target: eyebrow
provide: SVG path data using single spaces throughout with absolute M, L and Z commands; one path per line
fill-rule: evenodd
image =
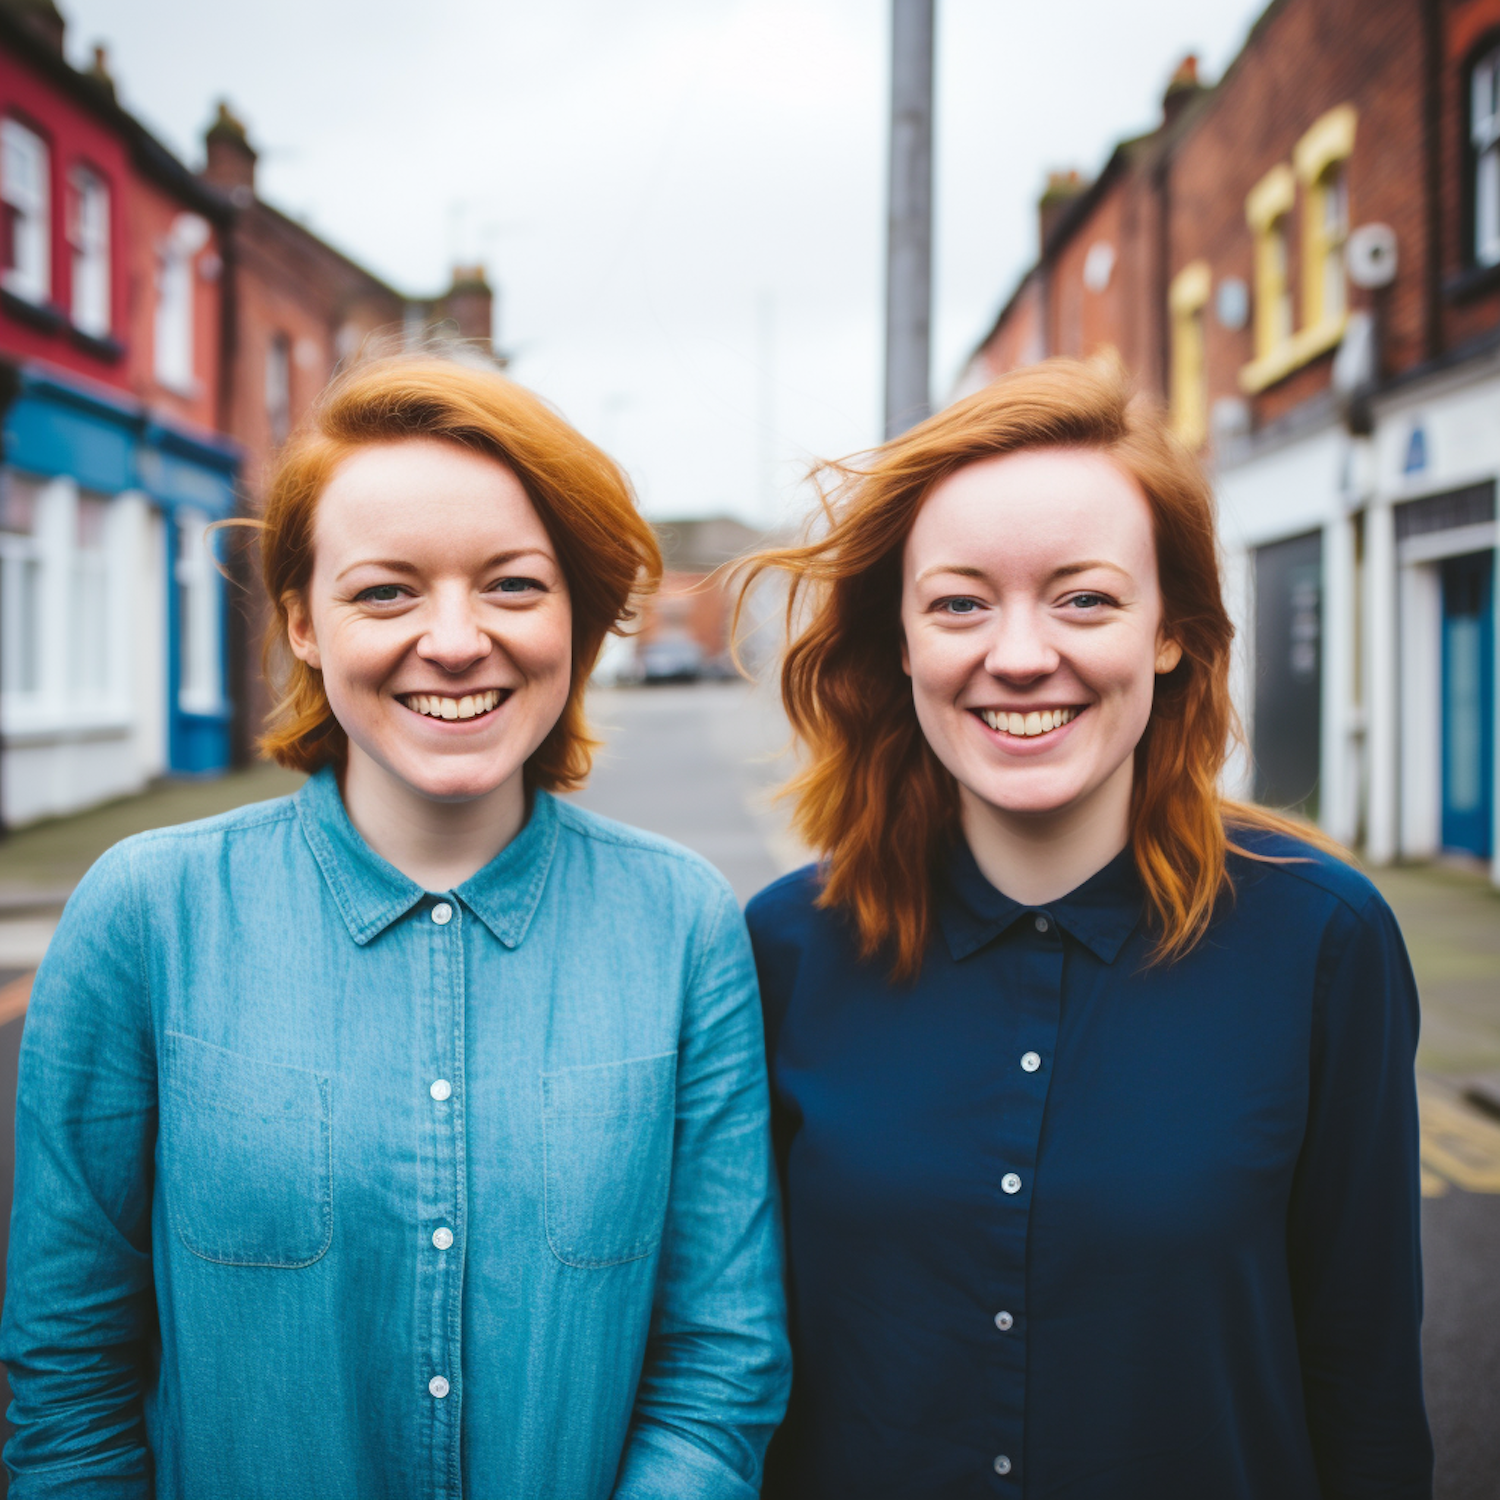
M 1127 571 L 1115 563 L 1095 559 L 1065 564 L 1055 569 L 1047 576 L 1049 582 L 1098 569 L 1104 569 L 1129 578 Z M 920 583 L 933 576 L 943 574 L 960 577 L 984 580 L 990 577 L 986 570 L 971 566 L 951 564 L 939 564 L 925 570 L 917 576 L 916 582 Z
M 373 568 L 395 573 L 404 576 L 416 576 L 422 571 L 409 561 L 397 559 L 363 558 L 341 570 L 334 581 L 338 582 L 351 573 L 361 568 Z M 481 566 L 480 571 L 507 564 L 524 557 L 533 556 L 555 563 L 551 555 L 539 548 L 522 548 L 497 553 L 487 559 Z

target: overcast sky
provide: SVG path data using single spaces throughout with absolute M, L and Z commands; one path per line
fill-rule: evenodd
M 763 522 L 797 512 L 808 460 L 856 451 L 879 439 L 889 0 L 349 0 L 267 0 L 228 9 L 194 0 L 58 0 L 69 21 L 69 55 L 82 66 L 94 41 L 107 42 L 121 100 L 194 167 L 216 98 L 227 97 L 261 151 L 258 191 L 405 291 L 438 292 L 455 260 L 482 259 L 501 297 L 500 336 L 516 357 L 512 370 L 628 466 L 649 513 L 663 518 L 726 511 Z M 1035 200 L 1049 166 L 1098 170 L 1115 139 L 1153 126 L 1170 71 L 1191 50 L 1215 78 L 1238 49 L 1263 0 L 938 0 L 934 390 L 940 400 L 1036 250 Z

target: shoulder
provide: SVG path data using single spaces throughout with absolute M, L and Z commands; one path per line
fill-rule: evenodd
M 709 861 L 693 851 L 665 837 L 614 820 L 557 798 L 552 799 L 562 840 L 590 858 L 617 870 L 625 879 L 647 879 L 655 886 L 661 883 L 715 902 L 726 898 L 736 906 L 728 881 Z
M 746 906 L 745 916 L 753 936 L 771 938 L 803 928 L 820 915 L 815 903 L 822 887 L 822 881 L 817 864 L 808 864 L 781 877 L 758 892 Z
M 1243 852 L 1230 852 L 1228 859 L 1229 870 L 1236 887 L 1265 885 L 1267 895 L 1294 900 L 1316 895 L 1354 915 L 1385 904 L 1373 882 L 1355 865 L 1313 843 L 1282 831 L 1241 825 L 1229 827 L 1230 842 Z

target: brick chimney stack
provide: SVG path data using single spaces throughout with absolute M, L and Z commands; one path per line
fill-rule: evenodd
M 103 44 L 94 44 L 93 49 L 93 61 L 85 75 L 112 99 L 116 97 L 116 86 L 109 69 L 107 49 Z
M 236 204 L 246 207 L 254 198 L 257 154 L 249 142 L 245 126 L 231 111 L 227 101 L 219 100 L 216 118 L 205 134 L 206 164 L 201 175 L 208 183 L 225 191 Z
M 1163 128 L 1170 128 L 1180 116 L 1184 109 L 1205 90 L 1205 86 L 1200 80 L 1198 74 L 1198 60 L 1196 54 L 1188 54 L 1177 66 L 1168 84 L 1163 97 Z
M 0 0 L 6 10 L 25 27 L 60 55 L 64 52 L 65 19 L 52 0 Z
M 456 326 L 460 336 L 466 339 L 482 340 L 487 344 L 492 340 L 493 292 L 487 281 L 485 268 L 478 264 L 454 266 L 452 285 L 442 299 L 445 316 Z
M 1090 187 L 1090 180 L 1076 169 L 1049 172 L 1047 185 L 1039 201 L 1039 225 L 1041 246 L 1044 252 L 1050 235 L 1070 205 Z

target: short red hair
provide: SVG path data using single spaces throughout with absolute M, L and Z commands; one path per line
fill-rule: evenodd
M 585 688 L 607 633 L 633 616 L 633 599 L 659 581 L 662 561 L 653 532 L 638 511 L 629 482 L 617 464 L 532 393 L 496 372 L 431 356 L 393 356 L 358 365 L 330 386 L 309 421 L 284 448 L 272 473 L 260 536 L 263 580 L 273 609 L 263 660 L 275 699 L 261 743 L 262 752 L 288 768 L 309 772 L 345 761 L 348 740 L 329 707 L 320 672 L 295 658 L 289 650 L 287 599 L 306 589 L 313 568 L 313 528 L 318 500 L 338 465 L 361 446 L 418 438 L 446 440 L 498 460 L 519 478 L 549 535 L 568 585 L 572 614 L 572 680 L 566 704 L 556 725 L 526 763 L 526 785 L 556 791 L 575 789 L 587 777 L 595 744 L 582 714 Z
M 1130 842 L 1157 933 L 1157 958 L 1170 959 L 1190 949 L 1204 935 L 1227 879 L 1226 855 L 1233 825 L 1274 826 L 1326 844 L 1317 833 L 1269 812 L 1223 800 L 1218 783 L 1237 726 L 1228 688 L 1232 626 L 1222 599 L 1212 491 L 1196 459 L 1172 436 L 1158 407 L 1133 397 L 1119 365 L 1056 359 L 1009 374 L 887 443 L 863 460 L 829 466 L 836 485 L 826 506 L 827 531 L 805 544 L 762 553 L 750 563 L 745 587 L 768 568 L 790 575 L 788 619 L 805 621 L 787 650 L 782 673 L 782 700 L 808 761 L 789 786 L 798 832 L 825 862 L 820 905 L 845 909 L 855 923 L 865 957 L 887 951 L 897 979 L 916 973 L 932 927 L 932 887 L 959 829 L 957 784 L 925 740 L 901 663 L 901 572 L 904 549 L 917 513 L 936 484 L 955 471 L 984 458 L 1034 448 L 1082 448 L 1107 455 L 1140 486 L 1152 511 L 1165 634 L 1182 646 L 1177 668 L 1157 679 L 1149 725 L 1136 749 Z

